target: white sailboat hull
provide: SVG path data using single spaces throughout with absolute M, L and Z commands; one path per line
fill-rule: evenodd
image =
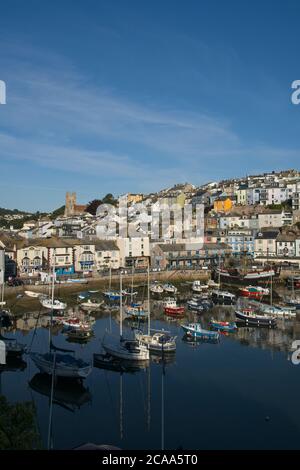
M 92 371 L 92 367 L 89 365 L 85 367 L 76 367 L 70 363 L 70 366 L 64 364 L 59 364 L 59 362 L 56 362 L 55 367 L 55 376 L 70 378 L 76 378 L 83 379 L 87 377 Z M 43 354 L 35 353 L 31 353 L 30 356 L 32 360 L 41 372 L 51 375 L 53 374 L 53 361 L 46 360 Z

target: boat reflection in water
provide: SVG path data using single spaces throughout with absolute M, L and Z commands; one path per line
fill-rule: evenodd
M 27 363 L 20 357 L 10 357 L 8 356 L 6 360 L 6 364 L 0 364 L 0 373 L 5 371 L 10 372 L 22 371 L 26 369 L 27 367 Z
M 92 396 L 88 388 L 84 387 L 82 383 L 60 378 L 53 387 L 53 403 L 61 406 L 71 411 L 82 408 L 81 407 L 92 400 Z M 42 395 L 46 396 L 51 399 L 52 385 L 52 378 L 47 374 L 37 373 L 31 380 L 29 383 L 30 388 Z
M 133 373 L 145 370 L 148 363 L 148 361 L 141 362 L 141 361 L 137 362 L 133 361 L 128 361 L 112 356 L 108 354 L 103 354 L 94 354 L 94 364 L 93 362 L 94 367 L 101 369 L 123 373 Z
M 187 344 L 193 346 L 197 346 L 201 344 L 207 343 L 214 344 L 218 344 L 219 342 L 219 337 L 196 337 L 185 334 L 182 338 L 182 341 Z

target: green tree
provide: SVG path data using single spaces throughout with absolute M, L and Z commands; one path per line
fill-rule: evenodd
M 102 201 L 98 199 L 95 199 L 88 203 L 88 204 L 85 210 L 87 212 L 91 214 L 92 215 L 96 215 L 96 213 L 98 206 L 102 204 Z
M 0 450 L 27 450 L 40 448 L 41 444 L 40 437 L 36 425 L 36 412 L 34 404 L 31 402 L 9 404 L 4 396 L 0 396 Z

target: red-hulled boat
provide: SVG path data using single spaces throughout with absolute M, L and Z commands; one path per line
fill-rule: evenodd
M 241 296 L 256 299 L 260 299 L 264 296 L 269 295 L 270 292 L 268 288 L 263 288 L 259 286 L 247 286 L 243 288 L 241 288 L 239 289 L 240 293 Z
M 166 315 L 173 316 L 183 316 L 186 308 L 177 306 L 176 300 L 168 300 L 164 305 L 164 312 Z

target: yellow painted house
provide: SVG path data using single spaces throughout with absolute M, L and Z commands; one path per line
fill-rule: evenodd
M 229 197 L 222 197 L 220 198 L 215 200 L 214 203 L 214 211 L 217 212 L 228 212 L 232 209 L 233 205 L 233 200 Z

